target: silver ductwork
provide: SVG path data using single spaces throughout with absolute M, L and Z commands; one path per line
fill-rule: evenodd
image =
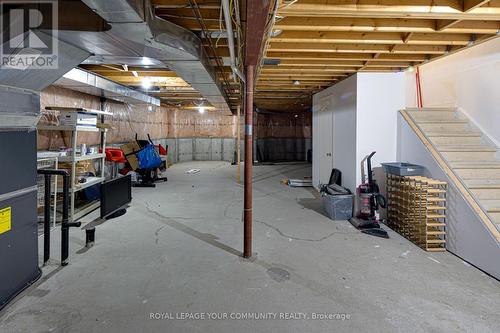
M 149 105 L 160 106 L 160 99 L 148 95 L 141 92 L 116 83 L 112 81 L 84 70 L 76 68 L 74 68 L 54 83 L 54 85 L 73 90 L 97 96 L 105 97 L 105 98 L 133 105 Z
M 81 63 L 90 56 L 90 53 L 87 51 L 62 41 L 58 41 L 58 64 L 57 68 L 50 69 L 48 68 L 35 68 L 31 67 L 23 68 L 18 68 L 0 67 L 0 85 L 14 87 L 39 92 L 50 85 L 70 70 Z M 41 32 L 40 31 L 37 35 L 42 38 L 51 38 Z
M 209 63 L 200 39 L 190 31 L 155 16 L 150 0 L 83 0 L 90 8 L 109 23 L 112 29 L 102 32 L 67 31 L 59 31 L 59 38 L 67 42 L 85 49 L 94 55 L 87 60 L 91 63 L 105 63 L 106 59 L 115 57 L 126 58 L 143 58 L 154 59 L 175 72 L 203 96 L 215 107 L 224 111 L 230 112 L 226 98 Z
M 97 64 L 104 63 L 149 64 L 156 67 L 163 66 L 174 71 L 218 109 L 230 112 L 226 98 L 210 65 L 199 38 L 191 32 L 172 23 L 156 17 L 150 0 L 83 0 L 80 6 L 76 1 L 59 1 L 60 15 L 59 21 L 70 16 L 79 17 L 78 23 L 73 25 L 71 20 L 66 20 L 57 33 L 58 43 L 58 67 L 54 69 L 45 69 L 28 68 L 24 69 L 0 68 L 0 85 L 15 87 L 39 92 L 54 82 L 82 62 Z M 51 34 L 38 29 L 37 34 L 42 40 L 49 42 Z M 59 85 L 68 84 L 67 76 L 59 81 Z M 96 88 L 92 82 L 85 90 L 90 91 Z M 85 22 L 93 22 L 87 32 Z M 96 17 L 107 21 L 99 22 Z M 80 82 L 80 91 L 84 89 Z

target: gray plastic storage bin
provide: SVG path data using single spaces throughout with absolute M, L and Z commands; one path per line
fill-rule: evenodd
M 402 176 L 412 176 L 423 175 L 424 171 L 424 167 L 422 166 L 408 163 L 400 162 L 395 162 L 391 163 L 381 163 L 383 166 L 386 173 Z
M 329 218 L 333 220 L 347 220 L 352 218 L 353 212 L 353 206 L 354 196 L 353 194 L 339 195 L 330 195 L 323 192 L 322 197 L 323 206 Z

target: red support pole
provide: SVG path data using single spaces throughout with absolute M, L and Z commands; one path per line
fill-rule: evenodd
M 415 74 L 416 80 L 417 99 L 417 102 L 418 108 L 422 108 L 423 106 L 422 92 L 421 87 L 421 83 L 419 67 L 417 65 L 416 70 L 416 76 Z
M 245 145 L 244 174 L 244 245 L 243 258 L 250 258 L 252 255 L 252 189 L 253 155 L 253 100 L 254 78 L 254 66 L 249 64 L 246 68 L 246 75 L 245 98 L 246 102 L 245 107 Z

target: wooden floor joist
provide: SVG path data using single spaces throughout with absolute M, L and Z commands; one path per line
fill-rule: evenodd
M 281 83 L 287 82 L 284 78 L 290 79 L 290 86 L 294 82 L 328 77 L 318 71 L 347 75 L 357 72 L 391 72 L 400 71 L 446 55 L 484 40 L 497 37 L 500 30 L 500 0 L 363 0 L 299 0 L 282 2 L 277 12 L 278 19 L 274 24 L 269 42 L 265 51 L 264 57 L 273 61 L 274 68 L 264 64 L 258 77 L 257 88 L 261 85 L 270 86 L 273 79 Z M 332 78 L 330 85 L 338 81 Z M 342 73 L 341 68 L 349 69 Z M 287 99 L 282 103 L 290 103 Z
M 262 61 L 256 72 L 256 92 L 261 88 L 300 90 L 309 95 L 357 72 L 397 72 L 444 56 L 491 38 L 498 38 L 500 29 L 500 0 L 270 0 L 266 2 L 255 0 L 250 6 L 266 4 L 269 14 L 259 13 L 258 17 L 266 24 L 266 30 L 257 36 L 267 38 L 260 46 L 252 45 L 256 57 L 260 57 Z M 229 51 L 223 16 L 221 14 L 221 0 L 152 0 L 155 15 L 191 31 L 199 37 L 214 69 L 214 76 L 231 100 L 241 98 L 242 87 L 234 81 L 234 74 L 228 63 Z M 167 68 L 152 69 L 138 68 L 125 70 L 120 64 L 108 65 L 86 65 L 87 69 L 120 83 L 139 88 L 144 78 L 148 78 L 163 89 L 176 89 L 189 86 L 172 71 Z M 297 106 L 292 95 L 281 94 L 277 98 L 282 100 L 284 108 Z M 245 22 L 247 1 L 239 1 L 240 9 L 239 21 Z M 238 29 L 235 16 L 233 12 L 235 37 L 243 35 L 244 26 Z M 275 100 L 255 105 L 266 110 L 266 105 L 276 107 Z M 238 59 L 245 59 L 246 45 L 238 51 Z M 172 96 L 166 93 L 162 99 L 168 101 Z

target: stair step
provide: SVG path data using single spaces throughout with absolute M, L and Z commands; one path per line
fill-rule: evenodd
M 448 132 L 463 132 L 467 131 L 469 126 L 468 122 L 455 121 L 446 121 L 442 122 L 434 121 L 417 121 L 418 126 L 425 132 L 437 132 L 435 131 L 443 132 L 441 131 Z
M 470 187 L 470 189 L 479 200 L 489 199 L 494 200 L 500 199 L 500 185 L 495 185 L 497 186 L 483 187 Z
M 450 137 L 443 137 L 433 136 L 435 137 L 430 137 L 430 139 L 434 145 L 445 145 L 452 144 L 459 145 L 457 144 L 477 145 L 481 145 L 481 138 L 480 136 Z
M 500 180 L 500 169 L 496 168 L 477 168 L 473 167 L 469 168 L 464 167 L 462 168 L 455 168 L 456 173 L 463 179 L 467 182 L 469 180 Z
M 421 108 L 417 108 L 409 107 L 411 108 L 406 108 L 405 111 L 410 111 L 429 112 L 455 112 L 456 110 L 456 108 L 450 107 L 435 107 Z
M 500 169 L 500 162 L 492 161 L 456 161 L 454 162 L 450 162 L 451 167 L 455 169 L 467 168 L 468 169 Z
M 439 151 L 461 152 L 496 152 L 497 148 L 495 147 L 483 145 L 438 145 L 437 147 Z
M 418 124 L 467 124 L 470 122 L 466 120 L 454 119 L 438 119 L 434 120 L 430 119 L 423 119 L 421 120 L 416 120 Z
M 470 180 L 465 180 L 466 185 L 470 188 L 500 188 L 500 178 L 499 180 L 491 179 L 468 179 Z
M 456 112 L 452 111 L 428 111 L 424 112 L 418 111 L 408 111 L 408 113 L 413 119 L 417 121 L 424 120 L 450 120 L 457 119 L 456 116 L 457 118 Z
M 481 137 L 483 133 L 472 131 L 453 131 L 441 132 L 429 131 L 425 134 L 429 137 Z
M 500 199 L 495 199 L 493 200 L 480 200 L 481 205 L 489 212 L 496 213 L 500 213 Z
M 441 151 L 441 155 L 449 162 L 469 161 L 488 162 L 495 162 L 496 160 L 495 155 L 495 151 L 477 151 L 468 149 L 470 150 L 445 151 Z

